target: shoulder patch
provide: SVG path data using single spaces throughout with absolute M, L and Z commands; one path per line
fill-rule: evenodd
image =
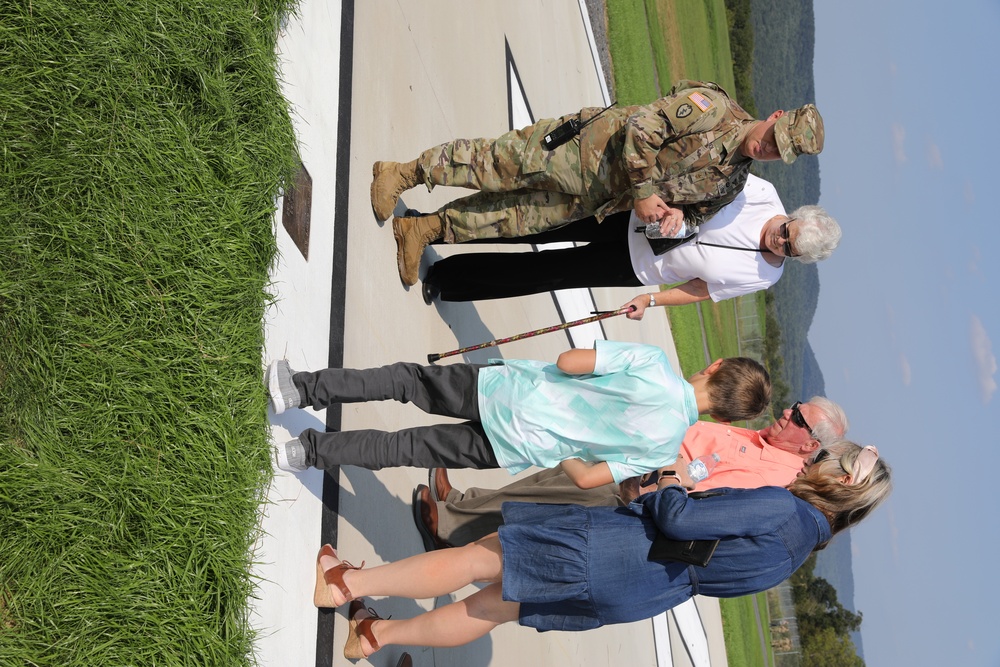
M 703 88 L 698 90 L 690 90 L 661 99 L 656 104 L 676 135 L 688 134 L 707 131 L 715 127 L 727 117 L 728 106 L 717 92 Z
M 687 96 L 702 112 L 707 111 L 713 107 L 714 105 L 713 101 L 698 92 L 694 92 Z

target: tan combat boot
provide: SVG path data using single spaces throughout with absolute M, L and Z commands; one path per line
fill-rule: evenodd
M 401 194 L 421 183 L 421 171 L 416 160 L 404 164 L 395 162 L 375 162 L 373 166 L 373 179 L 370 191 L 370 195 L 373 212 L 379 221 L 385 221 L 391 216 Z
M 416 217 L 396 217 L 393 221 L 393 231 L 397 246 L 397 263 L 400 278 L 404 285 L 411 286 L 417 283 L 420 263 L 423 251 L 428 243 L 443 238 L 443 225 L 440 215 L 435 212 L 424 216 Z

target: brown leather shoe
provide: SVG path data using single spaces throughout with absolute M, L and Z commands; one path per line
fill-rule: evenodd
M 448 478 L 448 472 L 446 468 L 431 468 L 428 474 L 428 483 L 431 497 L 436 501 L 447 502 L 448 497 L 453 488 Z
M 421 292 L 425 304 L 429 306 L 433 305 L 433 301 L 439 297 L 441 291 L 435 280 L 435 264 L 432 263 L 428 268 L 422 283 Z M 433 492 L 433 483 L 431 486 Z
M 437 537 L 438 517 L 436 503 L 431 496 L 429 488 L 421 484 L 416 487 L 413 494 L 412 508 L 415 524 L 422 539 L 425 551 L 430 551 L 453 546 Z

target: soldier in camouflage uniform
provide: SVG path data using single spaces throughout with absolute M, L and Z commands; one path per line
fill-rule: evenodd
M 411 163 L 376 162 L 370 197 L 376 217 L 383 221 L 391 215 L 401 193 L 417 184 L 458 186 L 481 190 L 476 194 L 456 200 L 427 216 L 394 218 L 399 274 L 405 285 L 416 284 L 421 254 L 427 243 L 443 238 L 448 243 L 503 237 L 520 237 L 542 232 L 591 215 L 600 220 L 613 213 L 634 208 L 644 222 L 660 221 L 667 233 L 677 232 L 683 219 L 698 225 L 740 194 L 753 159 L 793 162 L 800 153 L 819 154 L 824 139 L 822 119 L 813 104 L 789 112 L 777 111 L 763 121 L 753 119 L 714 82 L 680 81 L 669 95 L 649 105 L 611 109 L 585 108 L 575 115 L 543 120 L 493 139 L 456 140 L 427 150 Z M 550 151 L 540 145 L 546 135 L 572 117 L 584 123 L 593 118 L 575 139 Z

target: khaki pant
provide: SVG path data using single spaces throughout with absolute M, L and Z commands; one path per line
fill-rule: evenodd
M 498 489 L 469 488 L 463 493 L 453 489 L 446 500 L 437 502 L 438 516 L 438 537 L 456 546 L 462 546 L 495 532 L 502 523 L 501 507 L 504 502 L 511 501 L 583 505 L 588 506 L 625 506 L 618 495 L 618 484 L 609 484 L 593 489 L 580 489 L 558 468 L 545 470 Z M 559 507 L 552 507 L 552 511 L 559 512 Z

